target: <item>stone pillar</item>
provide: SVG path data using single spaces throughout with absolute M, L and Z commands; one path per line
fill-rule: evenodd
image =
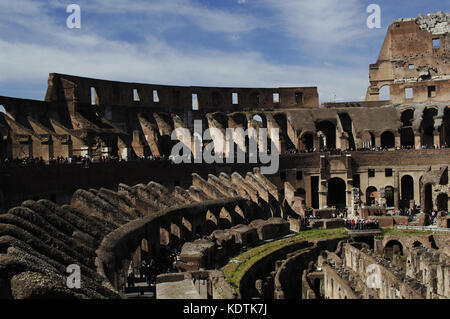
M 375 147 L 381 147 L 381 137 L 379 136 L 375 136 Z
M 170 243 L 170 223 L 165 223 L 160 225 L 160 244 L 164 246 L 168 246 Z
M 192 237 L 193 239 L 193 226 L 191 221 L 185 217 L 183 217 L 182 220 L 182 238 L 185 240 L 190 240 Z
M 400 135 L 395 135 L 395 147 L 401 147 L 401 139 Z
M 415 147 L 416 149 L 420 149 L 421 147 L 421 136 L 419 135 L 415 135 L 414 140 L 415 138 Z
M 156 224 L 152 225 L 151 232 L 148 241 L 150 245 L 150 252 L 152 257 L 155 258 L 160 255 L 160 228 L 158 223 L 154 223 Z
M 437 147 L 440 147 L 440 133 L 438 129 L 435 130 L 434 141 L 434 145 L 437 145 Z
M 397 209 L 399 208 L 400 194 L 399 190 L 400 188 L 400 176 L 399 172 L 394 171 L 394 205 L 395 209 Z
M 181 231 L 182 223 L 182 218 L 176 218 L 175 220 L 171 222 L 170 229 L 170 233 L 174 238 L 175 239 L 179 241 L 182 239 Z
M 326 182 L 324 183 L 320 183 L 319 188 L 319 206 L 320 208 L 324 208 L 327 204 L 327 191 Z

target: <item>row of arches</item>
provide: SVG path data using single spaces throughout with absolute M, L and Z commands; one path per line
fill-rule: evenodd
M 425 146 L 428 148 L 432 147 L 436 144 L 435 136 L 439 135 L 439 144 L 449 146 L 450 144 L 450 112 L 449 107 L 445 108 L 441 126 L 440 127 L 440 132 L 436 127 L 436 119 L 438 116 L 439 110 L 435 107 L 431 106 L 424 109 L 422 116 L 422 120 L 419 129 L 421 141 L 421 145 Z M 413 127 L 414 113 L 417 111 L 413 108 L 407 108 L 402 111 L 401 116 L 402 127 L 401 128 L 401 145 L 406 147 L 415 145 L 415 139 Z

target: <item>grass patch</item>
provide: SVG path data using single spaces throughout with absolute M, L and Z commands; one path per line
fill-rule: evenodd
M 393 235 L 394 236 L 401 236 L 410 237 L 427 235 L 431 235 L 434 233 L 431 231 L 409 230 L 402 230 L 391 228 L 383 228 L 382 230 L 382 234 L 377 235 L 375 239 L 382 240 L 383 240 L 385 236 Z
M 230 259 L 230 261 L 223 269 L 224 274 L 226 279 L 234 289 L 238 289 L 241 280 L 244 274 L 260 259 L 270 254 L 287 246 L 306 241 L 320 240 L 344 237 L 348 235 L 346 230 L 344 228 L 324 230 L 320 228 L 301 232 L 294 236 L 276 241 L 257 247 L 248 250 L 235 257 Z

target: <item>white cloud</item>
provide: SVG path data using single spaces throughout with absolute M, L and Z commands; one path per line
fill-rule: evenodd
M 206 31 L 230 33 L 241 32 L 247 32 L 263 26 L 256 18 L 250 15 L 241 13 L 234 13 L 223 10 L 214 9 L 199 5 L 187 0 L 135 0 L 131 1 L 127 0 L 80 0 L 78 2 L 83 10 L 87 10 L 100 14 L 138 14 L 151 19 L 165 14 L 178 16 L 186 19 L 190 23 L 199 27 Z M 62 5 L 60 0 L 54 0 L 57 4 Z
M 318 86 L 323 101 L 330 101 L 334 95 L 350 100 L 358 99 L 368 86 L 367 71 L 327 65 L 320 66 L 277 64 L 267 61 L 262 54 L 251 50 L 230 52 L 201 48 L 187 51 L 175 48 L 154 35 L 149 35 L 139 43 L 131 43 L 107 38 L 100 30 L 88 29 L 84 23 L 81 31 L 70 30 L 47 13 L 46 7 L 29 0 L 17 0 L 26 10 L 12 8 L 4 3 L 0 3 L 0 24 L 16 23 L 0 29 L 0 55 L 0 85 L 14 83 L 18 86 L 42 85 L 48 73 L 54 72 L 106 79 L 124 81 L 162 84 L 185 85 L 261 87 Z M 212 28 L 218 32 L 227 32 L 231 38 L 239 39 L 238 33 L 247 31 L 256 26 L 252 23 L 247 24 L 243 15 L 193 6 L 189 7 L 190 2 L 185 0 L 152 1 L 153 6 L 143 1 L 127 2 L 123 0 L 97 1 L 92 0 L 85 4 L 81 1 L 82 12 L 88 8 L 92 10 L 97 9 L 101 12 L 127 10 L 131 12 L 142 10 L 162 10 L 166 12 L 176 4 L 180 4 L 176 15 L 184 15 L 192 19 L 209 16 L 207 20 L 196 24 L 206 28 L 207 22 L 217 24 Z M 310 32 L 319 36 L 321 28 L 315 27 Z M 227 25 L 235 21 L 241 21 L 227 31 Z M 61 6 L 61 1 L 52 0 L 54 7 Z M 0 89 L 0 95 L 6 95 Z
M 279 26 L 292 37 L 299 40 L 298 44 L 302 46 L 307 46 L 311 49 L 317 51 L 318 54 L 332 52 L 338 47 L 348 46 L 353 46 L 362 38 L 370 36 L 370 32 L 366 25 L 367 13 L 360 0 L 348 0 L 344 1 L 336 0 L 304 1 L 292 0 L 260 0 L 263 4 L 274 11 Z

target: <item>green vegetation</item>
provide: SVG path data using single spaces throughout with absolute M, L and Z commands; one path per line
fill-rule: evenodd
M 430 231 L 410 230 L 402 230 L 391 228 L 385 228 L 383 229 L 382 230 L 382 234 L 376 236 L 376 239 L 381 240 L 383 240 L 385 236 L 393 235 L 394 236 L 404 236 L 408 237 L 419 236 L 430 235 L 433 233 Z
M 260 259 L 270 254 L 287 246 L 305 241 L 322 240 L 343 237 L 347 236 L 347 231 L 343 228 L 326 230 L 321 228 L 312 230 L 300 232 L 295 236 L 283 239 L 250 249 L 231 259 L 230 261 L 223 269 L 226 280 L 230 283 L 230 285 L 236 289 L 238 288 L 241 280 L 245 273 Z

